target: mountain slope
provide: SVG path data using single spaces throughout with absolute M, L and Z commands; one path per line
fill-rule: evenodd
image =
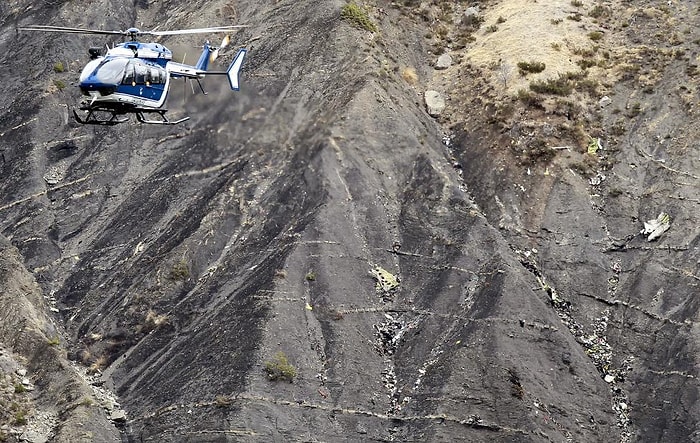
M 35 6 L 19 1 L 2 8 L 2 62 L 23 76 L 9 78 L 0 118 L 2 148 L 0 230 L 20 253 L 23 268 L 12 272 L 35 278 L 45 298 L 30 301 L 62 339 L 58 348 L 117 396 L 127 419 L 114 421 L 123 441 L 425 441 L 676 441 L 697 439 L 697 160 L 691 140 L 695 91 L 693 29 L 679 42 L 658 42 L 649 24 L 668 24 L 690 12 L 691 2 L 647 2 L 643 5 L 556 2 L 547 12 L 518 1 L 483 2 L 474 20 L 467 7 L 444 2 L 363 5 L 380 32 L 372 33 L 343 19 L 339 2 L 210 2 L 205 9 L 181 1 L 125 3 L 99 0 L 88 7 L 73 1 Z M 59 88 L 77 77 L 85 47 L 105 43 L 89 37 L 16 33 L 13 26 L 43 23 L 90 27 L 187 28 L 232 22 L 251 25 L 234 36 L 235 43 L 249 47 L 241 91 L 234 94 L 214 79 L 206 79 L 207 96 L 184 94 L 175 83 L 167 107 L 193 119 L 176 127 L 154 127 L 130 123 L 111 128 L 82 127 L 68 118 L 79 96 L 73 87 Z M 514 70 L 523 49 L 491 50 L 494 41 L 509 41 L 534 20 L 541 32 L 532 36 L 548 69 L 521 77 Z M 566 63 L 587 73 L 569 77 L 571 96 L 528 91 L 530 83 L 559 78 Z M 663 210 L 671 214 L 671 228 L 653 243 L 636 233 Z M 89 429 L 104 428 L 107 415 L 97 391 L 82 406 L 95 415 L 83 423 Z M 445 112 L 435 119 L 426 112 L 422 93 L 435 88 L 448 97 Z M 270 380 L 267 371 L 281 354 L 296 371 L 292 383 Z M 162 41 L 182 58 L 198 36 Z M 455 62 L 443 72 L 431 67 L 438 53 L 447 51 Z M 602 28 L 605 35 L 593 55 L 580 47 Z M 574 44 L 554 49 L 551 35 L 567 35 Z M 50 389 L 31 394 L 51 405 Z M 628 19 L 627 26 L 613 27 L 615 12 Z M 600 149 L 588 151 L 589 137 L 601 139 Z M 63 439 L 67 432 L 54 422 L 51 433 Z M 596 59 L 596 65 L 584 69 L 577 59 Z M 648 72 L 632 69 L 644 55 Z M 29 429 L 45 419 L 29 413 Z M 621 63 L 602 63 L 607 51 Z M 36 372 L 38 387 L 51 376 Z M 611 104 L 601 109 L 598 100 L 609 95 Z

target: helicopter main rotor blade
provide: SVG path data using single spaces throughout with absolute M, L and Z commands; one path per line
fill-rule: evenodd
M 66 33 L 87 34 L 116 35 L 124 35 L 124 31 L 118 31 L 100 30 L 77 28 L 63 27 L 55 26 L 37 25 L 26 27 L 18 27 L 17 30 L 28 31 L 58 32 Z
M 231 30 L 238 28 L 244 28 L 249 26 L 247 25 L 233 25 L 229 26 L 225 26 L 204 28 L 188 29 L 177 30 L 167 31 L 142 31 L 140 35 L 149 35 L 158 36 L 177 35 L 189 34 L 206 33 L 211 33 L 228 32 Z

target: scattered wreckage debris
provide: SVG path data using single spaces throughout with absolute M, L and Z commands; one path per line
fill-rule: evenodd
M 386 301 L 390 300 L 396 290 L 399 286 L 399 278 L 378 265 L 376 265 L 370 270 L 370 274 L 377 280 L 375 287 L 377 294 L 381 295 Z
M 572 303 L 561 297 L 553 287 L 546 283 L 545 278 L 535 262 L 531 259 L 531 255 L 511 246 L 520 259 L 521 264 L 535 276 L 542 290 L 548 294 L 552 307 L 591 360 L 605 382 L 609 384 L 612 397 L 612 411 L 617 415 L 617 425 L 620 430 L 620 442 L 630 442 L 632 437 L 631 425 L 629 417 L 629 399 L 619 383 L 624 382 L 627 374 L 632 370 L 633 357 L 629 357 L 623 360 L 617 368 L 613 364 L 613 350 L 607 340 L 606 333 L 610 316 L 610 308 L 605 309 L 600 316 L 594 320 L 593 333 L 587 333 L 585 328 L 572 316 Z M 619 270 L 620 265 L 613 263 L 613 271 Z
M 644 222 L 644 229 L 639 232 L 643 235 L 647 236 L 647 241 L 651 242 L 652 241 L 658 238 L 670 228 L 671 219 L 668 213 L 665 212 L 661 212 L 656 219 L 649 220 L 646 222 Z

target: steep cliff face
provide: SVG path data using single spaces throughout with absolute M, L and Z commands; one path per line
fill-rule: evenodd
M 695 97 L 693 30 L 678 29 L 683 42 L 656 42 L 650 25 L 688 15 L 691 2 L 599 5 L 556 2 L 545 16 L 518 1 L 483 2 L 479 11 L 444 2 L 365 5 L 379 33 L 351 26 L 337 2 L 210 2 L 204 7 L 176 1 L 102 2 L 13 3 L 0 9 L 2 61 L 15 75 L 8 79 L 0 117 L 0 230 L 18 252 L 11 271 L 37 287 L 20 312 L 37 325 L 68 377 L 77 377 L 82 418 L 73 422 L 67 405 L 52 397 L 49 371 L 35 364 L 37 390 L 32 395 L 66 420 L 51 422 L 47 432 L 60 438 L 115 438 L 130 441 L 464 440 L 469 441 L 682 441 L 697 438 L 698 170 L 693 121 Z M 184 28 L 233 23 L 251 25 L 233 36 L 235 44 L 249 47 L 241 92 L 232 93 L 214 79 L 206 79 L 207 96 L 190 94 L 175 83 L 167 107 L 192 119 L 173 128 L 130 123 L 110 128 L 80 126 L 68 117 L 79 96 L 73 87 L 88 47 L 105 43 L 94 37 L 16 33 L 15 26 L 41 23 L 94 28 Z M 580 21 L 577 46 L 594 39 L 586 33 L 605 31 L 601 46 L 616 57 L 584 76 L 567 78 L 576 92 L 566 98 L 517 91 L 532 79 L 507 72 L 518 50 L 485 56 L 493 41 L 517 35 L 519 11 L 543 29 Z M 660 212 L 669 213 L 672 227 L 653 243 L 637 232 Z M 429 116 L 422 101 L 425 89 L 439 89 L 451 98 L 439 119 Z M 109 427 L 98 387 L 113 392 L 127 416 Z M 456 62 L 439 74 L 430 66 L 438 51 L 452 53 Z M 181 58 L 198 37 L 163 40 Z M 543 41 L 554 53 L 536 53 L 552 67 L 562 51 Z M 11 280 L 3 277 L 3 305 L 11 306 Z M 617 29 L 608 23 L 621 10 L 629 22 Z M 34 358 L 35 348 L 12 348 L 19 358 Z M 636 57 L 647 57 L 648 73 L 634 69 Z M 293 383 L 269 379 L 294 369 Z M 28 413 L 30 428 L 47 416 Z M 2 342 L 8 347 L 14 335 L 3 327 Z M 603 94 L 611 97 L 611 105 L 598 107 Z M 602 142 L 592 148 L 584 134 Z

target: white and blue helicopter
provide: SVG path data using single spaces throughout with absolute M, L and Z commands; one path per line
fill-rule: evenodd
M 128 40 L 107 50 L 104 56 L 100 48 L 89 48 L 90 60 L 80 74 L 79 87 L 83 95 L 88 97 L 79 108 L 86 114 L 82 117 L 73 109 L 74 117 L 80 124 L 113 125 L 129 121 L 128 114 L 134 114 L 139 122 L 149 124 L 173 125 L 187 121 L 189 117 L 171 121 L 166 117 L 167 109 L 163 108 L 172 78 L 183 78 L 196 80 L 202 92 L 207 94 L 199 80 L 208 75 L 226 75 L 232 90 L 239 91 L 239 75 L 246 52 L 244 48 L 240 48 L 226 71 L 208 71 L 209 64 L 217 58 L 219 51 L 229 45 L 230 39 L 227 34 L 219 47 L 212 46 L 208 40 L 204 45 L 200 58 L 194 66 L 173 61 L 171 51 L 161 44 L 138 42 L 138 36 L 163 36 L 202 33 L 227 33 L 246 25 L 239 25 L 165 31 L 142 31 L 136 28 L 130 28 L 125 31 L 112 31 L 37 25 L 17 28 L 22 31 L 37 31 L 90 34 L 123 35 Z M 148 114 L 157 119 L 147 118 Z

